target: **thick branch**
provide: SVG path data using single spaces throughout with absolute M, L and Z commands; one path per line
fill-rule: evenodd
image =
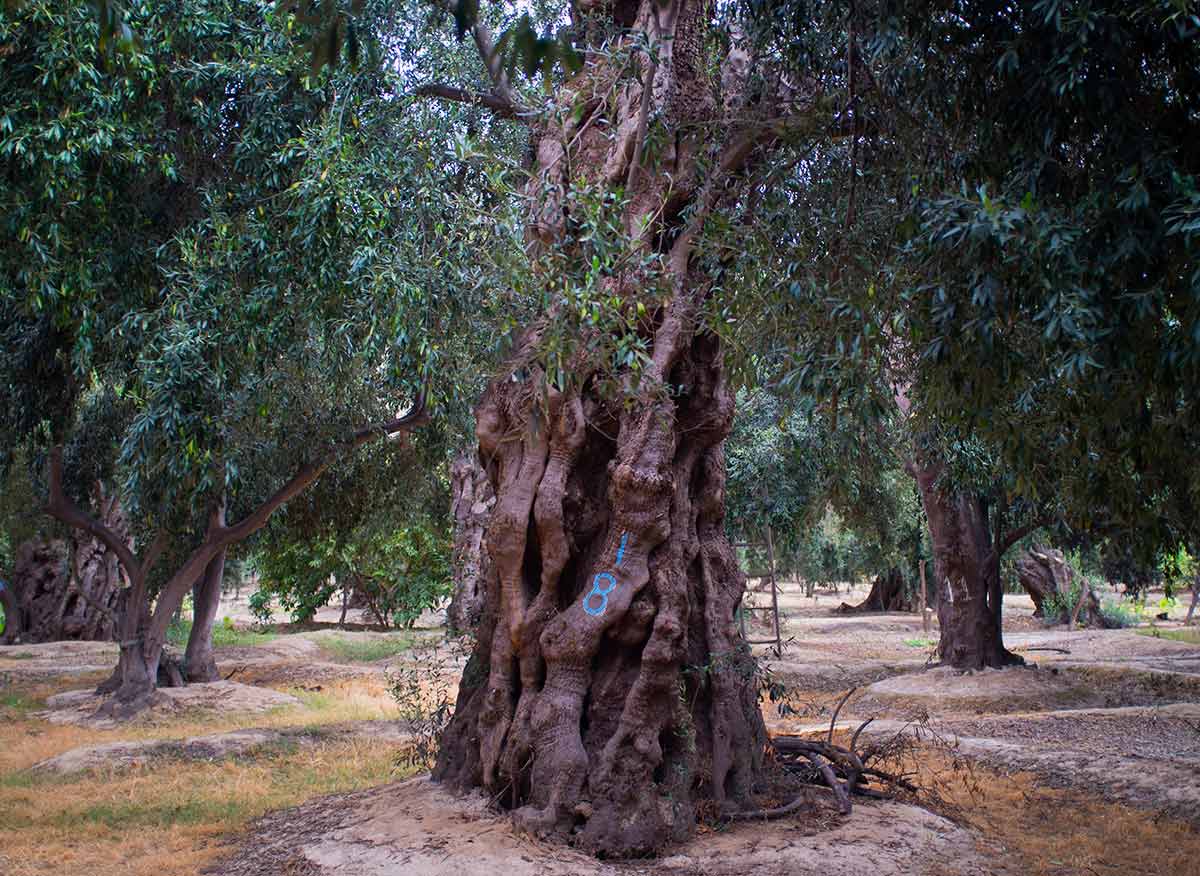
M 164 636 L 174 606 L 219 551 L 250 536 L 266 525 L 273 513 L 309 486 L 342 454 L 371 441 L 413 429 L 426 421 L 425 397 L 422 393 L 411 411 L 406 415 L 364 427 L 333 444 L 316 460 L 303 464 L 284 485 L 243 519 L 233 526 L 224 526 L 223 505 L 216 507 L 210 515 L 204 542 L 194 550 L 185 562 L 171 577 L 163 589 L 159 604 L 162 612 L 156 610 L 150 632 L 151 638 L 158 640 Z
M 503 67 L 489 28 L 481 21 L 477 20 L 472 24 L 471 33 L 481 59 L 493 84 L 494 91 L 497 96 L 515 108 L 518 104 Z M 434 4 L 453 13 L 454 9 L 452 0 L 431 0 Z
M 143 568 L 123 538 L 114 530 L 80 509 L 64 492 L 62 482 L 63 474 L 62 447 L 57 445 L 50 451 L 49 466 L 49 497 L 45 509 L 46 513 L 72 527 L 86 531 L 104 543 L 107 548 L 115 553 L 131 580 L 140 580 L 144 573 Z
M 413 90 L 413 96 L 430 97 L 487 108 L 500 118 L 519 120 L 521 112 L 515 104 L 501 96 L 458 88 L 438 83 L 431 83 Z
M 1043 517 L 1027 525 L 1023 526 L 1011 531 L 1000 541 L 997 558 L 1001 557 L 1015 544 L 1023 538 L 1040 528 L 1046 526 L 1050 522 L 1048 518 Z
M 332 445 L 326 452 L 315 460 L 301 466 L 289 480 L 269 498 L 234 526 L 217 528 L 215 538 L 219 547 L 242 541 L 263 527 L 273 513 L 313 483 L 342 453 L 356 448 L 370 441 L 412 430 L 427 420 L 424 395 L 422 393 L 413 409 L 406 415 L 364 427 Z

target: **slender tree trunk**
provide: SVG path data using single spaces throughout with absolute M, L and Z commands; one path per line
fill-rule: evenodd
M 484 535 L 495 501 L 495 497 L 486 471 L 475 453 L 460 455 L 452 465 L 451 474 L 452 511 L 455 522 L 453 558 L 454 592 L 447 613 L 448 627 L 455 632 L 468 632 L 474 630 L 482 615 L 485 599 L 485 584 L 490 571 L 490 556 L 485 548 Z
M 1185 621 L 1185 625 L 1191 625 L 1197 604 L 1200 599 L 1200 572 L 1198 572 L 1194 578 L 1191 589 L 1192 595 Z
M 937 594 L 937 610 L 940 627 L 938 655 L 944 664 L 960 668 L 1001 667 L 1023 663 L 1022 659 L 1004 648 L 1002 636 L 1002 593 L 998 556 L 992 541 L 986 509 L 978 496 L 966 494 L 947 494 L 936 484 L 943 469 L 942 464 L 919 460 L 910 466 L 918 486 L 929 527 L 932 545 Z
M 3 634 L 0 634 L 0 645 L 15 644 L 21 642 L 24 624 L 21 607 L 11 581 L 0 581 L 0 605 L 3 609 L 5 614 L 5 628 Z
M 193 589 L 193 621 L 186 648 L 184 662 L 187 682 L 209 682 L 218 680 L 219 676 L 213 651 L 212 633 L 219 609 L 226 551 L 222 548 L 209 563 L 204 573 Z

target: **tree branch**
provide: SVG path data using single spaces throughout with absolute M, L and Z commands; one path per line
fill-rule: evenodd
M 1036 530 L 1048 525 L 1050 521 L 1048 517 L 1042 517 L 1030 524 L 1023 526 L 1011 531 L 1001 540 L 997 556 L 998 558 L 1003 556 L 1011 547 L 1023 538 Z
M 143 576 L 143 568 L 129 547 L 117 532 L 79 508 L 63 491 L 63 467 L 61 446 L 56 446 L 50 451 L 49 466 L 49 497 L 44 510 L 49 515 L 72 527 L 86 531 L 98 539 L 114 552 L 131 578 Z
M 508 81 L 507 75 L 504 70 L 490 30 L 483 22 L 477 19 L 472 25 L 471 34 L 485 68 L 493 84 L 493 89 L 496 95 L 514 108 L 517 116 L 523 112 Z M 454 12 L 452 0 L 430 0 L 433 4 L 453 14 Z
M 438 83 L 432 83 L 418 87 L 411 93 L 416 97 L 431 97 L 449 101 L 482 107 L 490 110 L 500 118 L 520 120 L 522 111 L 510 101 L 498 95 L 467 90 Z

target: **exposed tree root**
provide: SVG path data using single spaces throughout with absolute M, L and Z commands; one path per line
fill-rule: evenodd
M 877 799 L 890 799 L 897 791 L 916 793 L 919 788 L 905 777 L 871 765 L 882 756 L 881 750 L 858 752 L 855 746 L 865 728 L 874 719 L 867 719 L 855 730 L 848 748 L 824 741 L 784 735 L 774 737 L 771 741 L 775 759 L 787 772 L 805 784 L 820 787 L 833 793 L 843 814 L 849 814 L 852 807 L 851 797 L 856 795 Z M 805 799 L 801 796 L 783 806 L 739 813 L 731 819 L 736 821 L 779 818 L 798 810 Z M 837 713 L 854 689 L 843 697 L 834 714 L 835 723 Z

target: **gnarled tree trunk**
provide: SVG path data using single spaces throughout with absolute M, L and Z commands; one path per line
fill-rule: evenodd
M 1106 623 L 1102 614 L 1099 600 L 1085 579 L 1080 584 L 1084 591 L 1073 595 L 1075 572 L 1066 561 L 1062 551 L 1041 546 L 1034 546 L 1019 558 L 1016 563 L 1018 580 L 1024 590 L 1029 594 L 1035 605 L 1034 617 L 1046 617 L 1046 603 L 1052 596 L 1056 597 L 1058 616 L 1047 619 L 1059 623 L 1065 623 L 1074 616 L 1077 607 L 1081 607 L 1078 618 L 1090 626 L 1105 627 Z
M 80 533 L 68 542 L 57 540 L 36 540 L 23 543 L 17 548 L 12 579 L 5 588 L 6 628 L 2 641 L 6 643 L 32 643 L 65 640 L 96 641 L 112 640 L 115 634 L 119 594 L 126 583 L 117 556 L 99 539 Z M 126 542 L 130 542 L 126 522 L 115 496 L 106 496 L 97 484 L 97 504 L 101 519 Z
M 992 541 L 987 511 L 981 498 L 967 493 L 949 493 L 939 488 L 938 481 L 944 467 L 941 463 L 919 458 L 909 466 L 916 480 L 930 531 L 938 596 L 937 607 L 940 629 L 938 654 L 944 664 L 966 669 L 1019 665 L 1025 661 L 1004 648 L 1002 637 L 1002 590 L 999 571 L 999 553 Z
M 836 611 L 840 613 L 882 612 L 908 612 L 916 610 L 912 596 L 906 585 L 903 573 L 897 567 L 892 567 L 885 573 L 877 576 L 867 597 L 862 603 L 853 606 L 843 602 Z
M 747 163 L 775 140 L 786 116 L 768 82 L 754 105 L 744 102 L 749 60 L 735 35 L 719 87 L 709 79 L 708 7 L 693 0 L 643 1 L 588 8 L 628 34 L 587 57 L 582 71 L 559 91 L 557 104 L 578 109 L 537 125 L 529 189 L 531 249 L 569 258 L 587 251 L 572 236 L 575 186 L 607 186 L 622 209 L 630 256 L 602 282 L 606 299 L 620 303 L 645 347 L 646 357 L 636 374 L 591 358 L 586 327 L 565 384 L 547 378 L 540 343 L 560 304 L 526 332 L 513 358 L 487 389 L 476 411 L 479 451 L 497 498 L 487 529 L 487 596 L 474 653 L 463 676 L 454 718 L 443 735 L 434 777 L 459 788 L 482 788 L 513 813 L 516 824 L 539 836 L 563 839 L 601 855 L 647 855 L 691 834 L 699 808 L 711 812 L 747 809 L 760 775 L 765 733 L 757 702 L 753 662 L 734 625 L 745 584 L 724 531 L 724 443 L 734 408 L 718 340 L 700 327 L 702 307 L 714 287 L 716 260 L 697 258 L 694 247 L 706 216 L 735 196 Z M 632 51 L 642 75 L 630 78 L 625 51 Z M 643 37 L 654 46 L 654 58 L 636 48 Z M 649 119 L 654 120 L 653 155 L 646 145 Z M 506 91 L 502 71 L 492 71 L 499 93 Z
M 490 556 L 485 548 L 484 535 L 496 499 L 487 473 L 475 453 L 463 453 L 455 460 L 451 469 L 452 512 L 455 522 L 453 557 L 454 591 L 447 613 L 448 627 L 455 632 L 469 632 L 474 630 L 481 619 L 485 604 L 486 584 L 490 571 Z

